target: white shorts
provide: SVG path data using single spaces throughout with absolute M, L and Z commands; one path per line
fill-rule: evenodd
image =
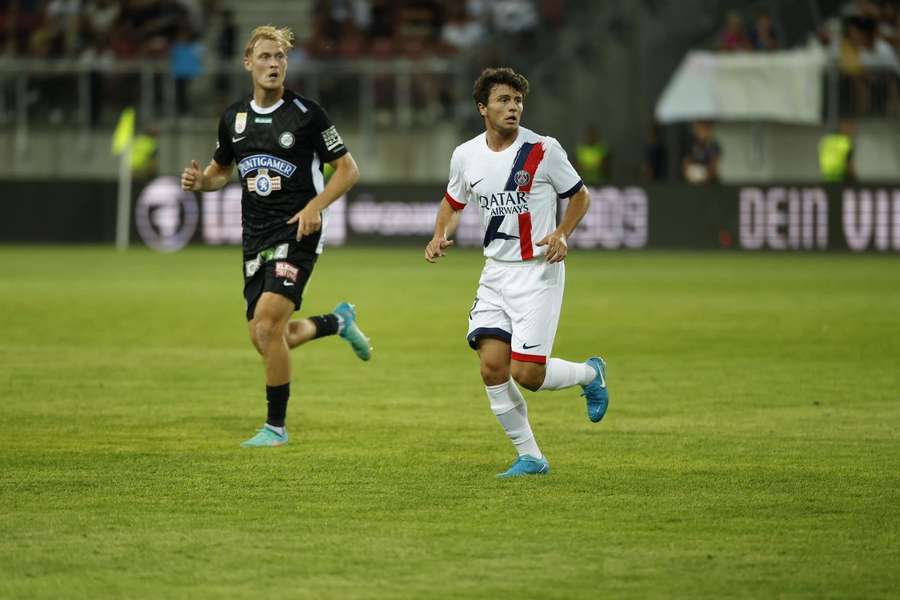
M 467 339 L 472 349 L 477 349 L 477 341 L 484 337 L 499 339 L 511 344 L 511 358 L 515 360 L 544 364 L 551 353 L 561 312 L 565 279 L 565 268 L 563 262 L 551 264 L 542 259 L 524 262 L 504 262 L 487 259 L 480 280 L 475 302 L 470 313 Z

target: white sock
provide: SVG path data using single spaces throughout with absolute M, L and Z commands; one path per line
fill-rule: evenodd
M 539 459 L 543 456 L 536 442 L 527 417 L 527 407 L 524 398 L 515 383 L 511 380 L 499 385 L 485 387 L 490 403 L 491 408 L 509 438 L 512 442 L 520 456 L 527 454 Z
M 285 432 L 285 427 L 277 427 L 266 423 L 265 426 L 267 428 L 281 436 L 284 436 Z
M 596 377 L 597 373 L 591 366 L 585 363 L 579 363 L 571 362 L 556 358 L 550 358 L 547 362 L 546 367 L 545 378 L 539 390 L 556 390 L 568 388 L 577 385 L 587 385 Z

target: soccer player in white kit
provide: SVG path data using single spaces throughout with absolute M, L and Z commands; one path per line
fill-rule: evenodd
M 455 148 L 451 159 L 449 183 L 437 214 L 434 235 L 425 248 L 425 259 L 433 263 L 454 243 L 449 239 L 459 223 L 459 212 L 472 202 L 480 208 L 484 230 L 484 253 L 486 260 L 469 320 L 468 343 L 478 352 L 482 377 L 492 409 L 520 456 L 498 478 L 549 473 L 549 464 L 537 445 L 528 420 L 526 403 L 516 383 L 532 391 L 557 390 L 580 385 L 586 398 L 588 418 L 595 423 L 603 419 L 608 403 L 604 360 L 595 356 L 580 364 L 550 357 L 561 310 L 565 277 L 566 240 L 586 213 L 590 202 L 589 194 L 558 141 L 520 126 L 524 97 L 528 91 L 528 80 L 509 68 L 486 68 L 474 84 L 473 97 L 485 124 L 485 132 Z M 569 198 L 569 205 L 557 226 L 557 198 Z

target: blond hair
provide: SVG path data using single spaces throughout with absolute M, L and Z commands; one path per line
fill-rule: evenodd
M 285 52 L 289 51 L 293 47 L 294 35 L 290 28 L 277 28 L 272 25 L 265 25 L 257 27 L 253 30 L 245 48 L 245 57 L 251 56 L 254 48 L 257 43 L 262 40 L 269 40 L 275 42 L 280 45 Z

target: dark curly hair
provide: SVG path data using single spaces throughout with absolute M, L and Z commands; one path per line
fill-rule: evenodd
M 527 95 L 529 88 L 528 80 L 520 74 L 516 73 L 513 69 L 506 67 L 488 68 L 484 69 L 476 81 L 473 87 L 473 98 L 476 104 L 480 104 L 487 105 L 491 90 L 496 85 L 507 85 L 521 93 L 523 97 Z

